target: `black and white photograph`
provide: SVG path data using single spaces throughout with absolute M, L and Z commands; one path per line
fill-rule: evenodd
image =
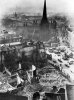
M 74 48 L 74 0 L 0 0 L 0 100 L 74 100 Z

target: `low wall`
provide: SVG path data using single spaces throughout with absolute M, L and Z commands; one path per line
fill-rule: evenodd
M 28 97 L 22 96 L 17 96 L 12 94 L 6 93 L 0 93 L 0 100 L 28 100 Z

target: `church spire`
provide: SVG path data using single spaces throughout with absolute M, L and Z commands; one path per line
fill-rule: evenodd
M 44 2 L 43 14 L 43 17 L 46 18 L 47 18 L 47 13 L 46 4 L 46 0 Z
M 45 26 L 45 28 L 49 27 L 49 23 L 47 17 L 47 11 L 46 4 L 46 0 L 44 0 L 44 4 L 43 13 L 42 19 L 40 25 L 40 26 L 44 28 Z

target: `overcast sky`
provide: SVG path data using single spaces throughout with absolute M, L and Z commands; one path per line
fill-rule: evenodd
M 4 14 L 7 14 L 9 12 L 13 12 L 15 8 L 18 9 L 19 7 L 19 10 L 17 11 L 30 12 L 31 14 L 34 13 L 42 12 L 42 11 L 44 0 L 0 0 L 0 18 L 2 18 Z M 47 9 L 48 13 L 52 12 L 53 13 L 62 13 L 66 14 L 70 16 L 74 16 L 74 0 L 47 0 Z

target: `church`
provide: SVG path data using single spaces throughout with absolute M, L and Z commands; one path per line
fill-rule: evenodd
M 40 26 L 42 29 L 49 28 L 49 24 L 47 16 L 47 11 L 46 4 L 46 0 L 44 2 L 43 14 L 40 24 Z

